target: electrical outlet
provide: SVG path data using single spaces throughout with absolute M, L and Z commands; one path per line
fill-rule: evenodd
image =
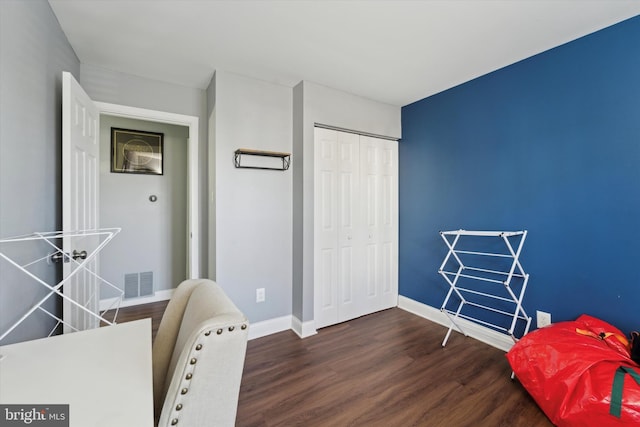
M 259 288 L 257 289 L 256 290 L 256 301 L 257 303 L 264 302 L 265 300 L 265 288 Z
M 540 311 L 536 311 L 537 319 L 537 328 L 541 328 L 547 326 L 551 324 L 551 314 L 547 312 Z

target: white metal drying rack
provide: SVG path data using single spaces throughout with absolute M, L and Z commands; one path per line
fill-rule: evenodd
M 524 270 L 519 259 L 528 231 L 479 231 L 457 230 L 439 232 L 449 250 L 438 272 L 445 278 L 450 287 L 440 310 L 447 315 L 451 323 L 448 331 L 442 343 L 444 348 L 454 326 L 460 332 L 467 336 L 457 319 L 463 319 L 483 325 L 510 336 L 516 343 L 518 339 L 515 334 L 518 319 L 524 323 L 524 335 L 530 330 L 531 318 L 526 313 L 522 305 L 522 301 L 528 282 L 529 276 Z M 508 253 L 494 252 L 470 251 L 456 248 L 463 236 L 474 236 L 481 238 L 501 239 L 506 247 Z M 499 318 L 506 316 L 507 320 L 504 325 L 481 319 L 476 315 L 487 311 L 497 313 Z M 452 310 L 447 307 L 454 294 L 459 301 L 457 308 Z M 466 284 L 478 280 L 487 286 L 465 287 L 462 282 Z M 464 306 L 475 307 L 471 314 L 462 313 Z
M 101 277 L 88 266 L 96 258 L 98 254 L 121 229 L 116 227 L 68 232 L 59 231 L 49 232 L 36 232 L 32 234 L 0 239 L 0 257 L 30 278 L 49 290 L 45 296 L 31 307 L 24 315 L 0 335 L 0 342 L 37 309 L 58 321 L 49 334 L 50 337 L 61 323 L 76 332 L 78 328 L 46 309 L 43 305 L 52 295 L 58 295 L 65 302 L 89 316 L 95 319 L 96 323 L 103 322 L 110 326 L 114 324 L 123 297 L 124 291 Z M 111 288 L 119 295 L 107 309 L 103 311 L 103 314 L 110 310 L 115 310 L 111 321 L 105 318 L 97 311 L 92 311 L 88 307 L 100 288 L 96 287 L 93 292 L 86 296 L 85 301 L 77 301 L 70 297 L 68 292 L 63 292 L 62 287 L 70 282 L 80 271 L 85 271 L 103 284 Z M 22 262 L 14 260 L 2 250 L 2 246 L 22 242 L 30 242 L 44 242 L 55 250 L 42 257 L 26 262 Z M 53 285 L 46 282 L 27 269 L 42 261 L 49 263 L 62 261 L 71 265 L 70 272 L 64 279 Z M 85 252 L 69 254 L 64 252 L 62 246 L 63 239 L 85 238 L 90 236 L 94 236 L 99 239 L 96 247 L 89 252 Z

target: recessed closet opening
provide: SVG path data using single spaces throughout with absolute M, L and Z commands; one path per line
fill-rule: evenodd
M 314 279 L 315 320 L 317 329 L 398 305 L 398 141 L 385 138 L 361 134 L 334 128 L 315 126 L 314 133 Z

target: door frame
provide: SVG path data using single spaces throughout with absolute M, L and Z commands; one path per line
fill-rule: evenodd
M 200 278 L 200 247 L 199 238 L 200 234 L 199 211 L 200 206 L 199 195 L 199 168 L 198 164 L 199 142 L 199 117 L 128 106 L 94 101 L 100 114 L 176 125 L 188 127 L 189 131 L 188 143 L 188 159 L 187 164 L 188 174 L 187 178 L 188 184 L 187 226 L 189 241 L 187 248 L 187 275 L 189 279 Z

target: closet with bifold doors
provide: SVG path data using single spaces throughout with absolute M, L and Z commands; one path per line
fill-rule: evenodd
M 314 307 L 315 326 L 319 328 L 342 322 L 370 313 L 397 306 L 398 292 L 398 141 L 322 127 L 314 127 Z

